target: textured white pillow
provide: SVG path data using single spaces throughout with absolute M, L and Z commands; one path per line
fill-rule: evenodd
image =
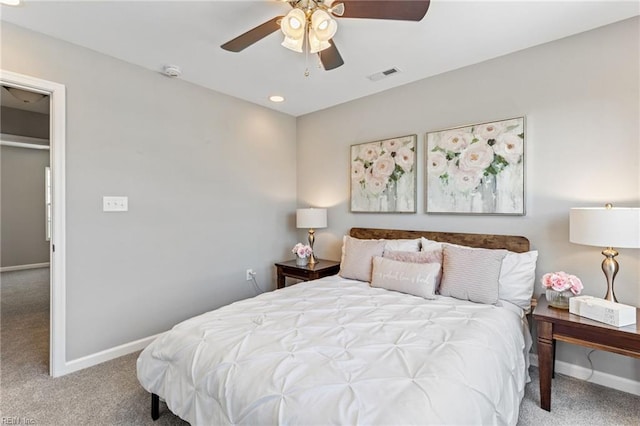
M 535 276 L 538 251 L 528 251 L 530 252 L 520 253 L 508 252 L 502 262 L 499 280 L 499 299 L 507 301 L 516 305 L 526 310 L 530 309 L 531 301 L 533 294 L 535 282 Z
M 385 244 L 385 240 L 373 240 L 357 239 L 346 235 L 343 240 L 343 252 L 339 275 L 344 278 L 358 280 L 367 282 L 371 282 L 372 260 L 374 256 L 382 256 Z
M 475 248 L 469 248 L 446 244 L 443 248 L 443 272 L 439 290 L 441 295 L 448 296 L 463 300 L 468 300 L 479 303 L 494 304 L 498 301 L 499 291 L 499 279 L 502 262 L 508 251 L 504 250 L 495 250 Z
M 372 286 L 414 295 L 427 299 L 435 299 L 436 277 L 439 273 L 441 266 L 439 263 L 414 263 L 402 262 L 380 257 L 373 257 Z
M 429 251 L 437 249 L 442 249 L 443 245 L 443 243 L 442 243 L 427 239 L 428 238 L 421 237 L 421 251 Z
M 499 280 L 499 299 L 512 303 L 526 310 L 530 309 L 531 299 L 534 290 L 535 282 L 535 275 L 538 252 L 534 250 L 529 252 L 519 253 L 508 251 L 502 262 Z M 440 243 L 421 237 L 422 251 L 428 250 L 432 250 L 438 247 L 449 246 L 462 247 L 474 250 L 489 250 L 447 243 Z
M 415 239 L 395 239 L 385 240 L 385 245 L 384 252 L 393 251 L 397 251 L 416 252 L 420 251 L 420 246 L 421 238 Z

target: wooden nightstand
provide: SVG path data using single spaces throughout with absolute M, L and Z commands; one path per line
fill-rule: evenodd
M 338 274 L 340 267 L 340 262 L 321 259 L 319 259 L 313 266 L 309 265 L 305 266 L 297 266 L 295 260 L 293 260 L 275 263 L 277 270 L 277 288 L 280 289 L 285 287 L 285 278 L 288 277 L 306 281 L 322 278 L 328 276 Z
M 541 296 L 533 312 L 533 317 L 537 323 L 537 344 L 540 384 L 540 407 L 550 412 L 551 402 L 551 382 L 554 372 L 555 348 L 556 340 L 579 345 L 594 349 L 607 351 L 640 359 L 640 323 L 622 327 L 617 327 L 572 314 L 567 310 L 557 309 L 549 306 L 545 297 Z M 636 318 L 640 321 L 640 309 L 636 310 Z

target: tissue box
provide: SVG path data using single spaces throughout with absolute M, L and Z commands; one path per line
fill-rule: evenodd
M 621 327 L 636 323 L 636 308 L 632 306 L 621 304 L 590 296 L 577 296 L 569 299 L 569 309 L 570 313 L 585 317 L 617 327 Z

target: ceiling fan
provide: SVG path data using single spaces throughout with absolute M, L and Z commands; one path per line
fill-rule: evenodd
M 330 70 L 340 67 L 344 62 L 332 38 L 337 29 L 337 23 L 332 17 L 418 21 L 424 17 L 429 7 L 430 0 L 297 0 L 288 2 L 292 9 L 286 16 L 277 16 L 268 21 L 221 45 L 223 49 L 233 52 L 240 52 L 265 37 L 280 29 L 285 37 L 282 46 L 298 52 L 303 52 L 303 45 L 306 40 L 306 47 L 310 53 L 317 53 L 325 70 Z

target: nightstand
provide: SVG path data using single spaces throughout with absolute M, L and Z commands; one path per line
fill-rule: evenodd
M 296 265 L 296 261 L 293 260 L 275 263 L 277 270 L 277 288 L 280 289 L 285 287 L 285 281 L 286 277 L 298 279 L 303 281 L 307 281 L 321 278 L 337 274 L 340 268 L 340 262 L 321 259 L 319 259 L 314 265 L 300 266 Z
M 556 341 L 561 341 L 594 349 L 607 351 L 640 359 L 640 323 L 622 327 L 617 327 L 572 314 L 567 310 L 550 307 L 545 297 L 541 296 L 533 312 L 533 317 L 537 324 L 537 345 L 539 369 L 540 393 L 540 407 L 550 412 L 551 402 L 551 381 L 554 373 L 555 351 Z M 640 309 L 637 308 L 636 318 L 640 320 Z

